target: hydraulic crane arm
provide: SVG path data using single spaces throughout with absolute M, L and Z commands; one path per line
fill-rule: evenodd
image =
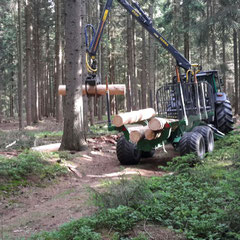
M 190 70 L 192 65 L 191 64 L 188 60 L 169 43 L 153 26 L 152 24 L 152 20 L 147 16 L 136 1 L 132 0 L 132 5 L 126 0 L 116 0 L 143 26 L 166 50 L 168 50 L 171 54 L 176 60 L 177 66 L 182 68 L 186 71 Z M 102 16 L 101 15 L 101 20 L 96 33 L 92 42 L 90 46 L 87 50 L 87 55 L 89 55 L 92 61 L 92 65 L 88 63 L 88 58 L 86 59 L 88 71 L 92 73 L 96 72 L 96 66 L 95 57 L 101 40 L 102 34 L 112 6 L 113 0 L 107 0 L 106 4 L 104 8 Z

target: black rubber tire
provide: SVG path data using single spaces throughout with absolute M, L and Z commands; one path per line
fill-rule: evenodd
M 213 132 L 211 128 L 207 126 L 198 126 L 193 129 L 193 132 L 197 132 L 201 134 L 203 136 L 205 143 L 205 151 L 210 153 L 213 152 L 214 148 L 214 137 Z
M 153 150 L 152 150 L 149 152 L 142 151 L 141 157 L 144 158 L 150 158 L 154 156 L 155 152 L 154 148 Z
M 181 156 L 186 155 L 184 154 L 194 153 L 201 159 L 203 159 L 205 154 L 205 142 L 203 137 L 200 133 L 196 132 L 188 132 L 190 133 L 185 133 L 182 137 L 179 143 L 180 152 Z
M 122 136 L 118 139 L 117 144 L 117 149 L 116 147 L 117 152 L 117 155 L 118 159 L 122 165 L 134 165 L 139 163 L 141 156 L 141 151 L 137 149 L 136 145 L 130 142 L 123 136 Z
M 233 123 L 234 125 L 233 118 L 231 103 L 228 99 L 220 104 L 216 105 L 215 116 L 216 117 L 215 121 L 215 125 L 218 130 L 226 134 L 231 131 L 233 130 Z

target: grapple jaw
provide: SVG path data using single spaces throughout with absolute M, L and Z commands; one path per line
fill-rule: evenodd
M 100 79 L 99 75 L 90 73 L 89 72 L 85 81 L 86 86 L 87 85 L 94 86 L 100 84 L 101 84 L 101 77 Z

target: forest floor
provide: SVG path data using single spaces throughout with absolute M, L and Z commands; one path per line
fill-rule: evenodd
M 121 178 L 121 176 L 130 177 L 134 175 L 140 175 L 148 177 L 153 176 L 161 176 L 167 173 L 160 170 L 158 166 L 163 166 L 177 154 L 171 146 L 166 146 L 167 154 L 161 150 L 157 151 L 153 158 L 146 159 L 142 159 L 139 165 L 125 167 L 120 165 L 116 155 L 116 143 L 117 135 L 110 135 L 108 136 L 102 136 L 92 137 L 88 139 L 88 150 L 80 153 L 71 153 L 72 157 L 67 162 L 67 167 L 71 170 L 68 175 L 44 185 L 44 187 L 33 186 L 21 188 L 18 192 L 11 196 L 1 199 L 0 206 L 0 239 L 15 239 L 21 237 L 27 237 L 37 232 L 56 229 L 61 225 L 74 219 L 78 219 L 84 216 L 88 216 L 94 213 L 96 209 L 90 199 L 90 188 L 101 190 L 108 181 Z M 58 131 L 62 129 L 61 125 L 52 120 L 43 120 L 37 125 L 27 128 L 26 131 Z M 148 231 L 158 237 L 155 239 L 179 239 L 170 230 L 158 228 L 154 228 L 154 226 L 149 226 Z M 5 132 L 17 130 L 18 126 L 16 122 L 0 124 L 0 130 Z M 8 153 L 0 152 L 3 155 L 11 155 L 8 150 Z

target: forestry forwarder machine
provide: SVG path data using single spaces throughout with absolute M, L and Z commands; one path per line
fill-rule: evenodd
M 200 158 L 203 158 L 206 152 L 212 152 L 214 147 L 214 140 L 222 137 L 233 129 L 233 121 L 231 104 L 226 95 L 221 89 L 222 83 L 218 76 L 218 72 L 214 70 L 207 71 L 203 71 L 200 65 L 196 64 L 192 64 L 167 41 L 153 26 L 152 21 L 142 9 L 136 1 L 132 0 L 132 5 L 126 0 L 116 0 L 176 59 L 176 75 L 173 79 L 172 83 L 166 84 L 158 89 L 156 96 L 158 116 L 169 119 L 176 119 L 176 122 L 169 121 L 164 127 L 159 138 L 152 140 L 141 139 L 136 145 L 129 140 L 129 133 L 128 125 L 124 125 L 120 127 L 111 126 L 109 100 L 108 90 L 107 93 L 107 102 L 109 130 L 117 129 L 125 135 L 120 137 L 117 143 L 117 156 L 121 164 L 137 164 L 141 157 L 152 157 L 155 150 L 160 147 L 164 147 L 164 143 L 171 143 L 182 155 L 193 152 Z M 86 45 L 87 49 L 86 54 L 86 63 L 88 74 L 86 81 L 86 85 L 96 85 L 102 83 L 97 74 L 97 66 L 96 55 L 105 25 L 109 15 L 112 6 L 113 0 L 107 0 L 107 1 L 102 13 L 101 20 L 96 33 L 93 26 L 89 24 L 85 27 Z M 89 27 L 92 31 L 92 40 L 89 45 L 87 33 Z M 184 69 L 185 73 L 181 75 L 180 68 Z M 141 125 L 147 125 L 146 121 Z

